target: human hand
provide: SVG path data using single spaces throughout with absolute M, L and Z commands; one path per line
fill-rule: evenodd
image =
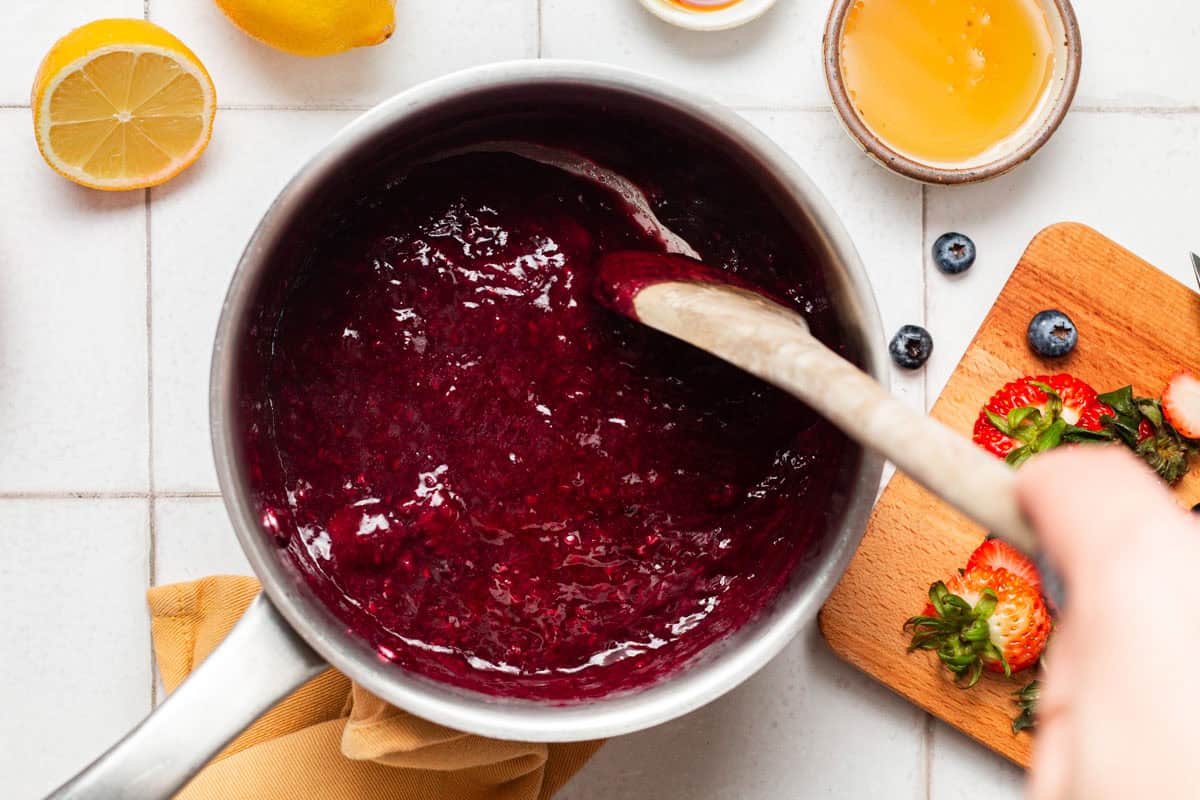
M 1046 659 L 1029 793 L 1030 800 L 1127 800 L 1138 797 L 1175 798 L 1200 797 L 1200 684 L 1194 674 L 1200 661 L 1200 605 L 1193 593 L 1200 578 L 1200 524 L 1176 502 L 1158 478 L 1122 447 L 1080 446 L 1040 454 L 1017 473 L 1018 498 L 1065 583 L 1067 607 L 1052 638 Z

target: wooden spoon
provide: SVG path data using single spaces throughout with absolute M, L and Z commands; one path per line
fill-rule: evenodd
M 913 479 L 986 528 L 1026 552 L 1035 553 L 1036 537 L 1017 505 L 1012 469 L 936 420 L 908 408 L 866 374 L 817 340 L 797 311 L 774 302 L 728 275 L 681 255 L 624 250 L 600 258 L 595 295 L 601 303 L 623 315 L 696 346 L 800 398 L 859 443 L 882 454 Z

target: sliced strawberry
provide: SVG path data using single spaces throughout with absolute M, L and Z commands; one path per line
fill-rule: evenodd
M 1165 418 L 1179 434 L 1188 439 L 1200 439 L 1200 380 L 1187 370 L 1181 370 L 1172 377 L 1162 395 L 1162 407 Z
M 1002 539 L 986 539 L 971 555 L 965 569 L 969 571 L 980 566 L 988 567 L 994 570 L 1003 569 L 1021 578 L 1040 594 L 1043 593 L 1041 576 L 1033 562 L 1021 552 Z
M 1024 579 L 1005 570 L 980 566 L 929 587 L 929 604 L 924 615 L 911 618 L 904 625 L 914 633 L 908 650 L 934 650 L 943 664 L 969 688 L 978 682 L 984 669 L 1009 675 L 1035 665 L 1044 650 L 1052 628 L 1052 621 L 1043 599 Z
M 1016 466 L 1035 453 L 1050 449 L 1064 442 L 1108 439 L 1110 435 L 1102 431 L 1101 417 L 1112 413 L 1110 408 L 1098 400 L 1096 391 L 1086 383 L 1068 374 L 1024 377 L 1005 385 L 990 398 L 977 419 L 974 430 L 974 441 L 988 451 Z

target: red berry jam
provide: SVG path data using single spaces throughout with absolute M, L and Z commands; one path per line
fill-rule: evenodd
M 619 198 L 581 178 L 510 154 L 459 155 L 417 167 L 373 192 L 335 232 L 324 237 L 281 308 L 248 442 L 248 457 L 265 521 L 325 603 L 384 658 L 409 671 L 484 693 L 561 701 L 598 696 L 651 683 L 738 627 L 769 603 L 827 524 L 835 476 L 855 452 L 830 426 L 792 398 L 695 349 L 624 319 L 593 300 L 595 261 L 608 251 L 661 248 L 634 224 Z M 667 156 L 613 167 L 638 176 L 662 220 L 690 241 L 705 259 L 803 309 L 819 335 L 834 325 L 820 277 L 805 270 L 804 249 L 763 197 L 740 189 L 724 172 Z

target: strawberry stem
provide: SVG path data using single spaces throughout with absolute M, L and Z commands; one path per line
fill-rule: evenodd
M 1013 694 L 1015 704 L 1021 709 L 1019 715 L 1012 721 L 1012 729 L 1014 734 L 1027 729 L 1034 728 L 1037 723 L 1036 709 L 1040 694 L 1040 684 L 1038 680 L 1034 680 Z
M 1134 396 L 1132 386 L 1127 386 L 1098 397 L 1113 410 L 1115 414 L 1102 416 L 1101 422 L 1109 436 L 1123 443 L 1139 456 L 1169 484 L 1174 484 L 1189 471 L 1191 454 L 1197 449 L 1184 439 L 1164 418 L 1160 401 L 1152 398 Z

